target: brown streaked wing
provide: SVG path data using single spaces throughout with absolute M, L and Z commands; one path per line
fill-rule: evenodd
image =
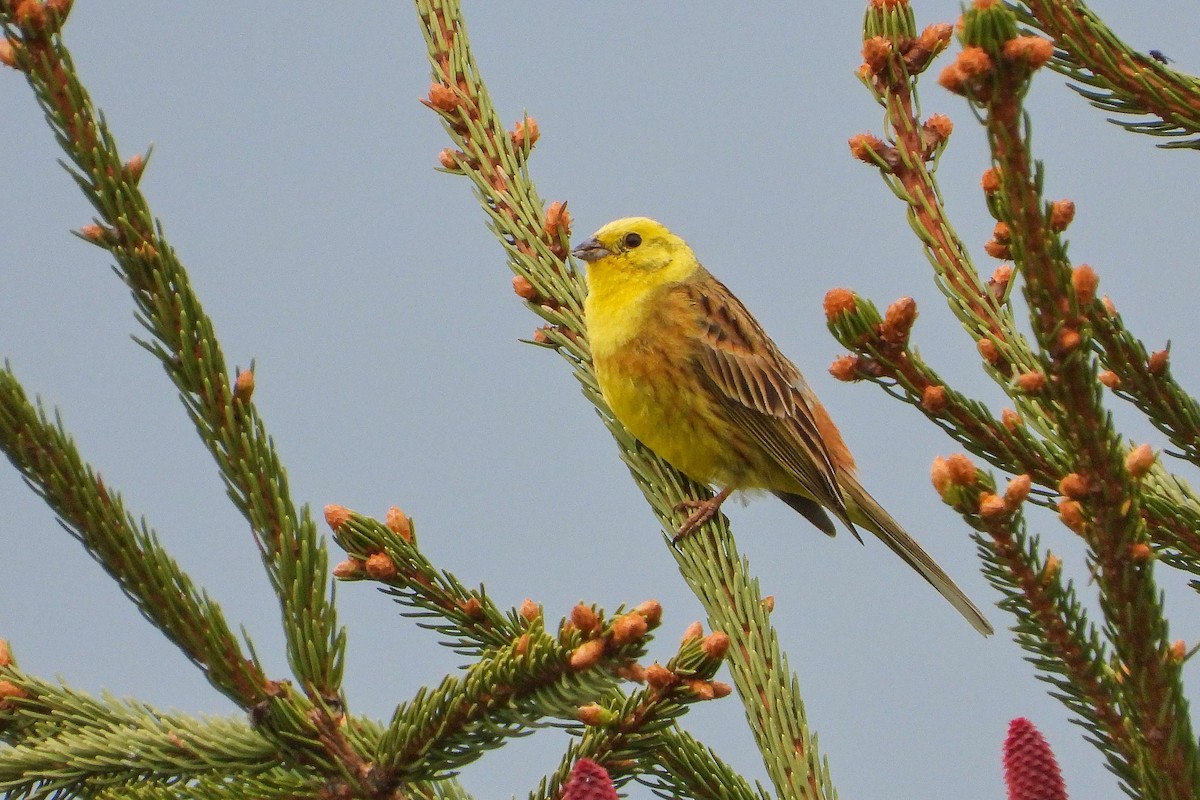
M 679 285 L 692 301 L 703 320 L 697 341 L 697 362 L 703 374 L 726 402 L 732 418 L 751 434 L 759 445 L 795 477 L 817 502 L 826 507 L 852 528 L 837 479 L 836 468 L 810 407 L 797 387 L 804 385 L 798 369 L 782 355 L 742 303 L 722 284 L 702 268 L 698 280 Z

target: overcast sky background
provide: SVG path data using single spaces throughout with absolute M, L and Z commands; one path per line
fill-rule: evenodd
M 413 9 L 397 3 L 250 5 L 222 0 L 206 3 L 78 2 L 65 33 L 81 75 L 127 156 L 156 145 L 142 184 L 207 308 L 232 366 L 258 360 L 256 399 L 301 503 L 338 503 L 381 517 L 392 503 L 414 516 L 424 552 L 469 585 L 482 582 L 501 605 L 534 598 L 556 619 L 580 599 L 610 607 L 656 597 L 666 612 L 651 658 L 669 658 L 686 624 L 701 616 L 613 444 L 557 355 L 518 343 L 539 324 L 511 294 L 510 275 L 465 179 L 435 173 L 436 153 L 448 144 L 435 115 L 418 104 L 430 81 Z M 569 199 L 578 241 L 612 218 L 640 213 L 660 219 L 692 244 L 703 262 L 740 296 L 823 396 L 859 459 L 863 480 L 988 613 L 1000 634 L 985 641 L 879 543 L 827 538 L 775 500 L 729 506 L 739 545 L 776 604 L 774 619 L 843 798 L 1004 797 L 999 753 L 1009 719 L 1026 715 L 1049 737 L 1074 798 L 1120 798 L 1099 757 L 1023 660 L 981 574 L 965 525 L 938 500 L 927 479 L 932 458 L 961 449 L 912 410 L 869 385 L 838 384 L 825 369 L 842 350 L 826 331 L 820 301 L 828 288 L 849 285 L 882 306 L 907 293 L 920 304 L 914 342 L 955 386 L 1002 408 L 1003 396 L 980 371 L 973 343 L 947 311 L 901 206 L 871 169 L 849 158 L 847 137 L 881 129 L 881 112 L 857 80 L 863 3 L 821 1 L 734 11 L 727 3 L 465 3 L 471 41 L 499 111 L 510 125 L 528 110 L 543 130 L 530 167 L 544 199 Z M 60 410 L 82 453 L 150 524 L 185 568 L 250 633 L 273 676 L 287 675 L 276 606 L 253 545 L 160 367 L 133 343 L 132 304 L 103 252 L 70 236 L 93 212 L 60 167 L 54 141 L 19 74 L 0 72 L 0 350 L 30 391 Z M 1070 233 L 1072 258 L 1093 264 L 1131 328 L 1155 347 L 1173 339 L 1172 369 L 1186 387 L 1196 382 L 1195 153 L 1157 151 L 1154 140 L 1121 132 L 1046 71 L 1030 95 L 1036 155 L 1045 159 L 1048 197 L 1071 197 L 1079 209 Z M 0 469 L 0 630 L 27 671 L 193 713 L 235 712 L 139 614 L 10 469 Z M 352 711 L 379 718 L 462 662 L 365 583 L 339 587 L 340 618 L 351 630 L 346 689 Z M 981 251 L 992 230 L 977 184 L 987 163 L 982 134 L 963 101 L 934 85 L 945 55 L 925 82 L 923 113 L 945 112 L 958 124 L 939 171 L 948 207 L 983 271 L 996 264 Z M 1181 0 L 1140 5 L 1106 0 L 1092 5 L 1135 48 L 1164 50 L 1183 71 L 1199 70 L 1197 9 Z M 550 730 L 483 756 L 463 777 L 478 798 L 523 797 L 558 763 L 566 738 Z M 736 698 L 696 706 L 684 724 L 751 779 L 766 779 Z M 1197 641 L 1196 595 L 1162 567 L 1174 637 Z M 1053 517 L 1032 520 L 1090 599 L 1079 543 Z M 957 18 L 952 0 L 916 2 L 920 25 Z M 1122 429 L 1161 448 L 1163 439 L 1120 407 Z

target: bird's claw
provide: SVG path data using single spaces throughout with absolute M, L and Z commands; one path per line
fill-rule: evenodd
M 693 510 L 672 538 L 672 544 L 675 545 L 693 533 L 702 525 L 714 516 L 721 504 L 710 500 L 687 500 L 677 503 L 673 508 L 677 511 Z

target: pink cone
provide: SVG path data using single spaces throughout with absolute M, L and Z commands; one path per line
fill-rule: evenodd
M 583 758 L 576 762 L 568 779 L 563 796 L 563 800 L 618 800 L 618 796 L 612 781 L 605 769 L 593 760 Z
M 1048 744 L 1040 732 L 1027 718 L 1016 718 L 1010 723 L 1008 734 L 1003 747 L 1003 761 L 1009 800 L 1067 800 L 1067 794 L 1058 764 Z

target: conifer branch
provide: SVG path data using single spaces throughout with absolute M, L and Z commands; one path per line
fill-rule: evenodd
M 127 512 L 120 494 L 106 486 L 99 474 L 83 460 L 58 417 L 53 425 L 42 410 L 29 403 L 19 382 L 7 366 L 0 370 L 0 449 L 59 519 L 60 523 L 119 584 L 141 613 L 157 627 L 199 667 L 214 687 L 245 709 L 264 699 L 266 679 L 259 665 L 246 656 L 217 604 L 195 587 L 188 576 L 163 549 L 153 529 Z
M 710 490 L 686 479 L 636 442 L 612 417 L 599 393 L 591 366 L 581 314 L 584 292 L 582 277 L 565 261 L 570 228 L 564 205 L 554 204 L 543 214 L 540 200 L 527 174 L 526 161 L 536 129 L 528 118 L 513 132 L 505 131 L 493 107 L 469 48 L 457 2 L 450 0 L 417 0 L 416 4 L 429 51 L 434 81 L 423 103 L 438 113 L 456 149 L 443 151 L 439 160 L 447 171 L 466 175 L 472 182 L 492 228 L 508 254 L 516 291 L 533 311 L 552 325 L 541 330 L 535 341 L 555 348 L 572 364 L 586 396 L 595 406 L 619 445 L 621 455 L 668 534 L 675 533 L 686 517 L 675 508 L 681 501 L 707 495 Z M 714 629 L 729 633 L 738 643 L 729 661 L 771 777 L 784 798 L 832 797 L 833 791 L 828 771 L 807 728 L 797 684 L 787 668 L 746 563 L 738 557 L 724 517 L 718 516 L 674 551 L 683 574 L 703 602 Z
M 132 292 L 139 321 L 152 337 L 140 343 L 160 361 L 178 390 L 187 412 L 218 465 L 231 499 L 251 524 L 265 566 L 283 608 L 290 667 L 314 696 L 330 697 L 339 691 L 345 634 L 338 626 L 331 601 L 326 551 L 307 509 L 298 510 L 289 495 L 285 473 L 249 396 L 253 389 L 252 372 L 234 386 L 212 326 L 138 184 L 146 161 L 141 155 L 123 162 L 102 115 L 95 108 L 80 80 L 59 32 L 71 3 L 34 4 L 5 0 L 0 3 L 0 24 L 9 44 L 13 65 L 25 74 L 62 149 L 74 167 L 66 167 L 98 214 L 98 224 L 86 226 L 79 236 L 109 252 L 116 262 L 116 271 Z
M 1104 111 L 1125 115 L 1154 117 L 1143 121 L 1108 120 L 1130 131 L 1175 139 L 1157 146 L 1165 148 L 1200 148 L 1200 83 L 1192 76 L 1178 72 L 1153 57 L 1131 49 L 1085 4 L 1076 0 L 1021 0 L 1012 5 L 1021 21 L 1038 29 L 1051 38 L 1058 49 L 1049 66 L 1070 79 L 1093 88 L 1071 87 L 1092 105 Z

